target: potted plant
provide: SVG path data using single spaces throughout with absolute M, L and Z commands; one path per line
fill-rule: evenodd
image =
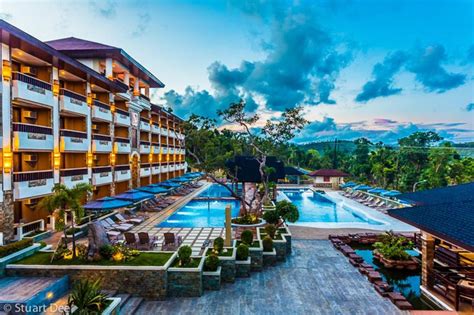
M 107 295 L 101 292 L 100 283 L 100 279 L 95 280 L 97 281 L 82 280 L 75 283 L 68 298 L 68 304 L 71 314 L 113 314 L 118 314 L 118 310 L 120 302 L 120 298 L 108 298 Z
M 270 237 L 273 243 L 273 247 L 276 253 L 276 259 L 279 261 L 284 261 L 289 253 L 288 250 L 288 245 L 285 234 L 281 233 L 281 230 L 276 228 L 276 226 L 272 224 L 268 224 L 263 228 L 258 228 L 258 232 L 261 239 L 263 239 L 266 237 Z
M 374 244 L 374 258 L 379 260 L 383 264 L 385 268 L 390 268 L 414 270 L 418 267 L 418 263 L 407 253 L 407 250 L 413 249 L 413 243 L 403 236 L 399 236 L 395 235 L 392 231 L 389 231 L 379 237 L 379 241 Z
M 224 282 L 228 282 L 233 283 L 235 280 L 235 273 L 236 247 L 224 247 L 224 239 L 221 237 L 217 237 L 213 242 L 213 247 L 208 249 L 206 252 L 206 256 L 212 255 L 216 255 L 219 260 L 219 265 L 221 268 L 221 280 Z
M 203 277 L 203 289 L 208 290 L 219 290 L 221 285 L 221 271 L 222 267 L 219 264 L 219 260 L 218 256 L 214 254 L 210 254 L 210 255 L 206 257 L 204 264 L 204 269 L 202 279 Z
M 236 276 L 239 277 L 248 277 L 250 276 L 251 264 L 251 259 L 249 255 L 249 248 L 246 244 L 242 243 L 241 244 L 237 246 L 236 255 Z
M 276 261 L 276 251 L 273 245 L 273 239 L 269 236 L 265 236 L 262 241 L 263 251 L 263 264 L 264 266 L 268 266 L 275 265 Z
M 168 281 L 167 282 L 167 292 L 169 296 L 173 296 L 192 297 L 201 296 L 203 288 L 202 281 L 202 273 L 204 260 L 200 257 L 192 257 L 192 250 L 190 246 L 184 245 L 179 248 L 177 255 L 170 267 L 167 270 Z
M 241 235 L 241 240 L 235 242 L 236 246 L 239 246 L 239 244 L 246 244 L 249 249 L 249 254 L 251 262 L 251 271 L 261 271 L 263 267 L 263 248 L 260 239 L 254 239 L 254 233 L 250 230 L 244 230 Z

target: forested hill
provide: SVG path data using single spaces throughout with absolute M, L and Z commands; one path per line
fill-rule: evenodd
M 325 153 L 323 152 L 334 150 L 334 141 L 323 141 L 319 142 L 315 142 L 298 145 L 305 151 L 312 149 L 316 150 L 320 153 Z M 354 142 L 353 141 L 345 140 L 338 140 L 337 143 L 337 149 L 338 151 L 347 153 L 351 153 L 355 150 L 356 146 Z

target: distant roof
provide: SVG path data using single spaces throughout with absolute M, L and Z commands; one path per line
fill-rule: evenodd
M 285 175 L 288 176 L 301 176 L 307 174 L 300 169 L 296 167 L 290 166 L 286 166 L 284 167 Z
M 457 201 L 453 198 L 447 198 L 444 203 L 432 204 L 388 210 L 390 215 L 400 220 L 416 227 L 426 232 L 456 245 L 470 251 L 474 251 L 474 200 L 469 200 Z
M 251 156 L 237 156 L 232 160 L 227 160 L 226 165 L 236 177 L 239 182 L 260 183 L 261 179 L 259 171 L 259 164 L 255 157 Z M 275 172 L 271 173 L 269 176 L 269 180 L 275 182 L 279 179 L 283 179 L 285 176 L 284 163 L 280 161 L 275 157 L 271 156 L 266 158 L 266 166 L 274 168 Z
M 397 196 L 397 199 L 404 200 L 409 202 L 415 205 L 425 205 L 445 203 L 449 201 L 474 201 L 474 182 L 469 183 L 439 188 L 420 191 L 409 193 L 405 193 Z
M 309 173 L 309 176 L 314 176 L 312 177 L 319 176 L 338 177 L 347 177 L 350 175 L 348 174 L 336 169 L 321 169 L 313 172 Z
M 72 37 L 71 37 L 48 41 L 46 43 L 57 50 L 74 58 L 81 58 L 108 57 L 116 59 L 129 68 L 132 73 L 137 77 L 140 72 L 142 78 L 152 87 L 164 87 L 164 84 L 148 70 L 124 51 L 123 49 L 116 47 L 83 39 Z

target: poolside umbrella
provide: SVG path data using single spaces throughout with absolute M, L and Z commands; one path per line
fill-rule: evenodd
M 164 194 L 169 192 L 169 190 L 165 188 L 155 184 L 152 184 L 150 185 L 136 188 L 138 190 L 151 194 Z
M 391 191 L 389 191 L 381 194 L 382 196 L 389 197 L 394 197 L 401 194 L 399 191 L 393 190 Z
M 143 191 L 137 190 L 133 189 L 135 190 L 130 190 L 118 195 L 114 196 L 114 198 L 134 202 L 136 202 L 148 199 L 154 198 L 154 195 Z
M 376 191 L 375 193 L 379 195 L 383 195 L 381 194 L 388 192 L 387 190 L 383 189 L 378 189 L 377 193 Z
M 184 182 L 190 181 L 193 179 L 189 178 L 177 177 L 178 178 L 173 178 L 168 181 L 170 181 L 179 183 Z
M 386 191 L 384 189 L 378 188 L 373 188 L 375 189 L 371 189 L 366 192 L 376 194 Z
M 126 207 L 132 205 L 133 203 L 129 201 L 117 199 L 112 197 L 106 197 L 93 201 L 92 201 L 84 205 L 84 209 L 89 210 L 109 210 Z
M 166 181 L 159 184 L 159 186 L 160 186 L 172 188 L 177 188 L 181 186 L 181 184 L 174 183 L 169 181 Z
M 357 184 L 353 182 L 349 182 L 347 183 L 346 183 L 342 185 L 341 184 L 341 188 L 348 188 L 356 186 Z
M 357 185 L 359 186 L 355 186 L 354 189 L 357 190 L 366 191 L 372 189 L 372 187 L 371 186 L 363 185 Z

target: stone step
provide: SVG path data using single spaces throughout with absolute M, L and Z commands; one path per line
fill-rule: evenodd
M 144 298 L 138 297 L 130 297 L 124 305 L 121 304 L 120 310 L 120 314 L 122 315 L 135 314 L 135 313 L 142 303 L 143 299 Z
M 117 294 L 117 290 L 110 290 L 105 289 L 101 290 L 102 293 L 108 295 L 106 296 L 112 297 L 116 295 Z
M 113 297 L 121 298 L 121 301 L 119 307 L 122 308 L 122 307 L 127 301 L 131 296 L 130 294 L 122 293 L 118 294 L 114 294 L 116 295 Z

